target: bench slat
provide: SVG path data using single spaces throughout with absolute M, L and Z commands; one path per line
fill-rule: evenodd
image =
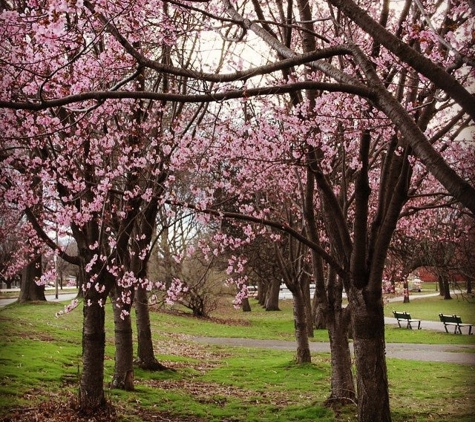
M 462 320 L 460 316 L 454 315 L 445 315 L 441 313 L 439 315 L 440 321 L 444 324 L 444 328 L 448 334 L 448 330 L 447 326 L 452 325 L 450 326 L 454 326 L 454 334 L 463 334 L 461 328 L 462 327 L 467 327 L 469 328 L 468 333 L 470 336 L 472 333 L 472 324 L 467 324 L 462 323 Z
M 402 328 L 400 322 L 401 321 L 406 321 L 407 324 L 405 328 L 412 329 L 412 324 L 415 323 L 417 324 L 417 328 L 420 329 L 421 321 L 416 319 L 411 318 L 411 316 L 408 312 L 403 312 L 393 311 L 393 314 L 397 321 L 399 328 Z

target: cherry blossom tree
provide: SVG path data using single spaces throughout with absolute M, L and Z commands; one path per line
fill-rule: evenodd
M 384 324 L 381 295 L 385 259 L 400 213 L 410 198 L 409 186 L 421 168 L 428 171 L 451 197 L 475 214 L 475 188 L 462 163 L 450 160 L 453 144 L 445 135 L 466 126 L 474 114 L 475 102 L 467 87 L 473 72 L 470 38 L 464 39 L 473 21 L 467 5 L 448 2 L 445 10 L 429 1 L 390 10 L 390 2 L 316 2 L 270 2 L 265 10 L 259 2 L 237 2 L 85 1 L 33 1 L 3 3 L 1 18 L 2 98 L 1 179 L 6 199 L 28 218 L 35 244 L 45 245 L 65 259 L 79 266 L 85 294 L 83 345 L 84 368 L 80 388 L 82 409 L 103 407 L 104 303 L 113 288 L 124 304 L 130 306 L 131 288 L 141 277 L 129 277 L 131 243 L 142 237 L 139 216 L 168 201 L 177 201 L 170 176 L 176 170 L 194 166 L 201 174 L 219 168 L 229 181 L 221 179 L 219 188 L 236 192 L 239 209 L 252 220 L 289 233 L 312 250 L 314 278 L 322 282 L 322 261 L 332 270 L 327 272 L 337 302 L 344 287 L 349 297 L 356 358 L 359 421 L 390 421 L 389 397 L 384 351 Z M 302 192 L 301 185 L 309 189 L 305 232 L 295 230 L 284 216 L 268 208 L 254 193 L 268 191 L 283 202 L 290 192 Z M 50 239 L 47 227 L 52 221 L 56 227 L 69 227 L 78 245 L 78 257 L 71 257 Z M 232 122 L 236 104 L 257 107 L 259 120 Z M 213 193 L 192 184 L 189 188 L 201 212 L 212 204 Z M 245 62 L 241 46 L 257 46 L 267 62 Z M 220 39 L 237 48 L 207 56 L 205 47 Z M 141 116 L 160 116 L 165 103 L 174 103 L 168 125 Z M 328 328 L 340 339 L 345 338 L 346 316 L 342 311 L 336 324 Z M 229 271 L 238 275 L 238 285 L 245 285 L 241 260 L 236 256 Z M 276 107 L 275 96 L 289 94 L 291 107 Z M 224 236 L 222 244 L 238 250 L 247 240 L 234 243 Z M 302 200 L 292 202 L 293 210 L 302 215 Z M 145 258 L 146 242 L 133 252 Z M 224 102 L 239 99 L 227 111 Z M 250 38 L 251 31 L 262 40 L 260 44 Z M 186 103 L 188 112 L 174 112 Z M 218 209 L 217 216 L 231 215 Z

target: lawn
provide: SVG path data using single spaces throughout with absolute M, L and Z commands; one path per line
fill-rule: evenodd
M 405 311 L 410 313 L 415 318 L 423 320 L 435 321 L 439 321 L 439 313 L 448 314 L 450 315 L 455 314 L 461 316 L 464 322 L 475 324 L 475 299 L 459 295 L 459 296 L 452 295 L 452 300 L 444 300 L 441 296 L 429 297 L 423 299 L 419 298 L 414 298 L 407 304 L 400 302 L 389 303 L 385 308 L 385 316 L 392 316 L 392 310 Z
M 276 339 L 293 339 L 292 306 L 290 301 L 281 302 L 281 312 L 265 312 L 254 301 L 252 312 L 245 314 L 226 303 L 209 320 L 197 319 L 177 310 L 165 312 L 154 310 L 151 314 L 157 358 L 174 371 L 151 373 L 136 369 L 136 391 L 130 392 L 107 389 L 107 397 L 115 407 L 115 416 L 108 419 L 122 422 L 157 421 L 207 422 L 276 421 L 356 421 L 355 407 L 351 405 L 334 411 L 323 404 L 329 393 L 330 357 L 326 352 L 312 355 L 312 364 L 300 366 L 294 364 L 294 352 L 203 345 L 192 342 L 192 335 Z M 11 305 L 0 310 L 0 421 L 34 420 L 26 416 L 33 412 L 38 421 L 76 420 L 66 411 L 74 405 L 81 368 L 81 308 L 59 318 L 53 316 L 60 308 L 59 304 Z M 475 412 L 474 366 L 387 359 L 393 421 L 471 421 Z M 431 332 L 427 330 L 415 331 L 388 328 L 387 335 L 394 341 L 409 341 L 423 343 L 459 341 L 474 344 L 473 336 L 457 336 Z M 112 318 L 108 307 L 106 363 L 106 382 L 112 378 L 114 352 Z M 408 305 L 417 306 L 422 315 L 426 306 L 438 315 L 440 303 L 434 299 L 416 299 Z M 457 313 L 468 312 L 474 305 L 452 303 Z M 314 341 L 326 341 L 328 337 L 324 330 L 318 330 Z

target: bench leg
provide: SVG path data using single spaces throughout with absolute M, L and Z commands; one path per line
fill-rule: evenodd
M 448 329 L 446 324 L 444 324 L 444 326 L 446 333 L 449 333 Z

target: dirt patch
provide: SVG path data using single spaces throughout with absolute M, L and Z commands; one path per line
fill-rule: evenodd
M 162 333 L 162 339 L 156 342 L 155 347 L 158 356 L 165 355 L 184 357 L 194 360 L 193 361 L 179 362 L 161 361 L 162 364 L 172 369 L 176 369 L 184 367 L 192 368 L 202 373 L 219 365 L 222 360 L 230 355 L 229 353 L 212 351 L 207 345 L 200 345 L 191 341 L 192 337 L 187 335 L 179 334 Z
M 286 393 L 265 391 L 259 392 L 251 392 L 245 389 L 228 385 L 221 385 L 214 383 L 210 383 L 186 380 L 150 380 L 141 384 L 154 388 L 170 390 L 176 390 L 187 393 L 191 396 L 198 402 L 206 404 L 213 404 L 219 406 L 224 406 L 230 398 L 235 399 L 239 399 L 241 403 L 260 404 L 267 404 L 279 407 L 285 407 L 292 404 L 297 404 L 297 401 L 292 402 Z
M 23 422 L 27 421 L 34 422 L 115 422 L 121 420 L 127 420 L 127 416 L 134 416 L 139 420 L 146 422 L 206 422 L 204 419 L 191 416 L 190 417 L 176 416 L 166 412 L 158 412 L 138 407 L 134 409 L 133 413 L 122 414 L 121 409 L 117 407 L 109 406 L 99 412 L 97 411 L 90 415 L 83 415 L 78 412 L 76 399 L 73 395 L 66 397 L 61 397 L 55 396 L 41 403 L 36 407 L 11 409 L 9 416 L 0 418 L 0 422 Z

